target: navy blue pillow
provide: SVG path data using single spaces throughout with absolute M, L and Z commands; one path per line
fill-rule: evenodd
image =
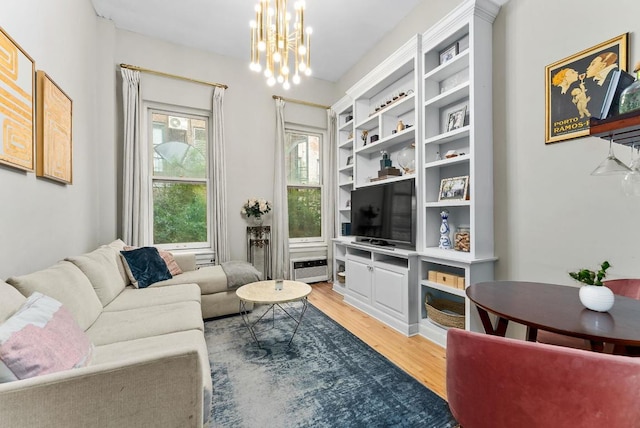
M 153 247 L 142 247 L 128 251 L 121 251 L 122 255 L 125 259 L 129 268 L 132 284 L 138 288 L 145 288 L 156 282 L 173 278 L 168 269 L 166 264 L 159 254 L 157 248 Z

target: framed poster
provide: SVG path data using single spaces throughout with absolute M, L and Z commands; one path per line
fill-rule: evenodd
M 37 83 L 37 162 L 36 175 L 67 184 L 72 184 L 72 101 L 62 90 L 44 71 L 38 70 L 36 75 Z
M 599 114 L 601 106 L 606 94 L 612 71 L 616 69 L 627 70 L 628 61 L 627 48 L 628 34 L 626 33 L 549 65 L 545 69 L 545 99 L 546 103 L 545 140 L 546 144 L 584 136 L 589 134 L 589 120 L 592 115 Z
M 458 177 L 446 178 L 441 180 L 441 182 L 438 201 L 464 200 L 468 199 L 468 194 L 469 176 L 460 176 Z
M 35 66 L 35 61 L 0 27 L 0 163 L 27 171 L 34 171 L 34 124 Z

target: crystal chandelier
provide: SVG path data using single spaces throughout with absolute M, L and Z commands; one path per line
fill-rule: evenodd
M 312 30 L 309 26 L 304 30 L 304 1 L 296 1 L 294 6 L 295 12 L 295 22 L 290 30 L 291 15 L 287 10 L 287 0 L 260 0 L 255 7 L 256 19 L 250 23 L 251 29 L 251 58 L 250 69 L 257 72 L 264 71 L 268 86 L 273 86 L 276 82 L 280 83 L 285 90 L 290 88 L 290 80 L 295 84 L 300 83 L 300 76 L 303 72 L 307 76 L 311 75 L 310 60 L 310 37 Z

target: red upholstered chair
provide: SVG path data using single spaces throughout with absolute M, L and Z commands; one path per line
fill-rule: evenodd
M 583 339 L 563 335 L 543 330 L 539 330 L 537 336 L 537 342 L 568 347 L 578 349 L 591 350 L 591 346 L 589 342 Z M 640 300 L 640 279 L 617 279 L 613 280 L 605 281 L 604 284 L 613 291 L 614 294 Z M 603 351 L 609 353 L 613 352 L 613 346 L 607 345 Z
M 597 427 L 637 427 L 640 423 L 640 358 L 603 354 L 471 332 L 459 329 L 450 329 L 448 333 L 446 355 L 447 370 L 446 375 L 447 397 L 452 414 L 463 428 L 478 428 L 517 427 L 521 428 L 574 427 L 586 428 Z

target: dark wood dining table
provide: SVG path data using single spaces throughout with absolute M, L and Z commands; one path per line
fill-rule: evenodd
M 509 320 L 527 326 L 526 341 L 536 341 L 538 329 L 589 340 L 593 351 L 603 352 L 605 342 L 613 344 L 617 353 L 640 356 L 640 300 L 616 295 L 613 307 L 607 312 L 598 312 L 587 309 L 579 302 L 579 287 L 533 282 L 511 281 L 493 281 L 473 284 L 466 289 L 467 296 L 476 306 L 482 323 L 486 333 L 505 337 Z M 495 326 L 488 313 L 498 316 Z

